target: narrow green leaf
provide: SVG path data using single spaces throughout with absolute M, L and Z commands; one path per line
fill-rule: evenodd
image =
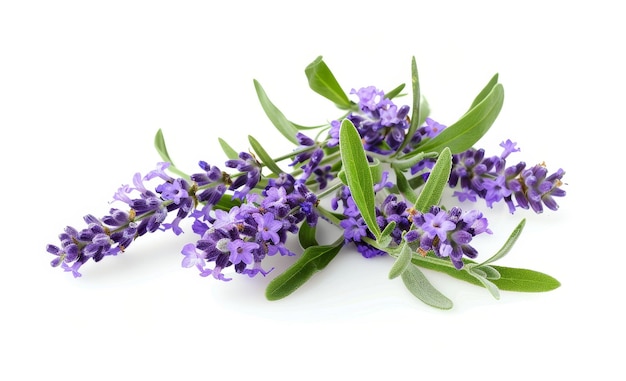
M 421 161 L 428 158 L 433 158 L 438 155 L 435 153 L 431 153 L 420 152 L 418 153 L 412 154 L 404 156 L 400 159 L 395 159 L 391 161 L 391 166 L 398 169 L 403 171 L 408 169 L 412 167 Z
M 221 138 L 217 137 L 221 147 L 228 159 L 238 159 L 238 152 L 231 147 L 226 141 Z
M 292 122 L 293 125 L 296 129 L 301 130 L 312 130 L 317 129 L 328 126 L 328 124 L 324 124 L 315 126 L 305 126 L 297 124 Z
M 414 265 L 410 265 L 402 272 L 401 276 L 405 285 L 410 292 L 419 299 L 428 305 L 442 309 L 451 309 L 453 305 L 452 301 L 440 292 L 430 283 L 426 277 L 418 267 Z
M 154 144 L 156 149 L 160 156 L 164 161 L 168 162 L 173 165 L 173 162 L 168 153 L 164 138 L 163 133 L 161 129 L 159 129 L 156 134 Z
M 468 111 L 475 107 L 476 106 L 485 99 L 496 85 L 498 82 L 498 74 L 496 73 L 491 79 L 488 83 L 475 98 Z
M 451 169 L 452 163 L 452 156 L 450 151 L 447 147 L 442 150 L 415 204 L 415 209 L 425 214 L 431 206 L 439 204 L 443 191 L 447 184 Z
M 561 286 L 560 282 L 551 276 L 537 271 L 526 269 L 497 266 L 491 266 L 500 273 L 500 278 L 492 281 L 500 290 L 504 290 L 524 292 L 544 292 L 553 290 Z
M 551 276 L 534 270 L 491 265 L 500 275 L 500 279 L 490 280 L 501 290 L 520 292 L 545 292 L 553 290 L 560 287 L 560 282 Z M 485 286 L 467 271 L 459 270 L 449 266 L 420 260 L 413 257 L 412 263 L 421 267 L 437 271 L 442 272 L 455 278 L 479 286 Z M 466 263 L 474 263 L 470 261 L 465 261 Z
M 474 270 L 480 269 L 486 278 L 490 280 L 496 280 L 500 278 L 501 276 L 499 272 L 496 269 L 489 265 L 482 265 L 479 267 L 475 267 Z
M 412 94 L 413 98 L 412 109 L 411 121 L 408 130 L 402 143 L 396 151 L 396 154 L 401 153 L 410 141 L 414 135 L 419 125 L 421 118 L 421 114 L 420 110 L 421 106 L 421 97 L 418 73 L 416 64 L 415 57 L 412 57 L 411 67 L 412 73 Z
M 301 225 L 298 232 L 298 238 L 301 245 L 303 249 L 306 249 L 313 246 L 320 246 L 316 238 L 316 226 L 311 226 L 304 221 Z
M 249 135 L 248 139 L 252 147 L 252 148 L 259 158 L 264 165 L 277 175 L 279 175 L 282 173 L 286 173 L 280 168 L 257 140 L 253 136 Z
M 525 225 L 525 219 L 522 219 L 518 225 L 516 226 L 507 240 L 499 251 L 491 257 L 478 265 L 477 267 L 480 267 L 496 261 L 500 259 L 506 255 L 512 248 L 519 237 Z
M 264 111 L 270 120 L 282 135 L 286 137 L 290 141 L 297 145 L 298 143 L 296 136 L 298 130 L 270 100 L 261 85 L 257 80 L 254 80 L 254 84 L 258 98 Z
M 379 183 L 382 179 L 383 168 L 382 164 L 380 160 L 376 158 L 374 158 L 372 164 L 368 163 L 369 169 L 370 171 L 373 184 L 375 184 Z
M 494 283 L 490 281 L 486 278 L 486 274 L 479 269 L 473 268 L 470 270 L 470 274 L 474 276 L 491 294 L 495 299 L 500 300 L 500 293 L 498 287 Z
M 291 294 L 299 288 L 315 274 L 325 268 L 328 264 L 339 252 L 343 246 L 344 241 L 343 236 L 339 242 L 333 245 L 315 246 L 311 246 L 304 250 L 302 256 L 281 274 L 268 283 L 265 294 L 268 300 L 279 300 Z
M 504 92 L 502 84 L 496 84 L 486 96 L 476 105 L 461 117 L 457 122 L 443 130 L 439 135 L 427 141 L 419 147 L 419 151 L 430 152 L 439 152 L 445 147 L 449 148 L 453 154 L 463 152 L 472 147 L 490 128 L 501 110 L 504 98 Z
M 399 255 L 396 259 L 390 270 L 389 275 L 389 279 L 393 279 L 401 275 L 407 268 L 410 265 L 412 256 L 412 251 L 408 244 L 404 242 Z
M 340 130 L 339 144 L 343 166 L 345 172 L 347 184 L 350 190 L 351 195 L 367 226 L 377 239 L 380 237 L 381 232 L 376 220 L 375 207 L 375 198 L 372 178 L 367 158 L 358 132 L 350 120 L 344 119 L 341 125 Z
M 154 144 L 157 152 L 164 162 L 168 162 L 170 165 L 167 169 L 173 173 L 177 174 L 182 177 L 187 178 L 190 176 L 180 170 L 174 165 L 173 161 L 169 155 L 166 145 L 163 133 L 160 128 L 155 135 Z
M 398 96 L 404 88 L 406 84 L 402 84 L 398 86 L 390 91 L 385 93 L 385 97 L 389 99 L 392 99 Z
M 380 237 L 377 241 L 380 246 L 382 247 L 386 247 L 390 244 L 392 239 L 391 234 L 395 228 L 396 226 L 396 222 L 394 221 L 390 221 L 385 227 L 382 232 Z
M 417 125 L 419 126 L 423 126 L 425 122 L 425 120 L 430 114 L 430 106 L 426 99 L 423 96 L 420 105 L 420 110 L 419 114 L 420 114 L 419 120 Z
M 344 185 L 348 185 L 348 183 L 346 175 L 345 170 L 341 169 L 338 173 L 338 175 L 337 176 Z
M 396 180 L 396 185 L 399 191 L 410 204 L 413 205 L 417 202 L 417 195 L 414 190 L 410 185 L 405 176 L 403 172 L 398 169 L 394 169 Z
M 353 106 L 348 97 L 339 84 L 333 74 L 323 60 L 321 55 L 305 68 L 305 73 L 307 77 L 309 85 L 312 90 L 330 100 L 340 109 L 349 109 Z

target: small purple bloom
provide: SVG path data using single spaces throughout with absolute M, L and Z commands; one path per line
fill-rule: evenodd
M 362 218 L 356 219 L 354 217 L 350 217 L 345 219 L 340 222 L 340 226 L 344 229 L 344 238 L 348 241 L 353 241 L 357 242 L 361 241 L 361 238 L 367 235 L 367 228 Z
M 252 251 L 258 249 L 259 245 L 253 242 L 247 242 L 240 239 L 236 239 L 238 240 L 228 242 L 227 246 L 230 251 L 229 259 L 233 264 L 237 264 L 241 262 L 248 264 L 252 264 L 254 261 L 254 257 Z
M 270 241 L 271 240 L 274 244 L 278 244 L 280 242 L 280 238 L 277 233 L 283 226 L 283 222 L 275 220 L 273 213 L 268 212 L 262 215 L 258 213 L 253 214 L 253 217 L 257 224 L 257 229 L 262 239 L 266 241 Z
M 456 227 L 455 223 L 447 219 L 447 213 L 444 211 L 440 211 L 436 214 L 430 213 L 431 212 L 423 214 L 424 224 L 420 227 L 432 238 L 438 236 L 441 241 L 447 240 L 447 232 L 452 230 Z

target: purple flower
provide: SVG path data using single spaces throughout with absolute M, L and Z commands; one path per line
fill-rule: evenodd
M 501 156 L 502 159 L 506 159 L 511 153 L 515 152 L 519 152 L 521 150 L 518 148 L 516 148 L 517 143 L 513 142 L 509 139 L 507 139 L 507 140 L 500 143 L 500 145 L 504 150 Z
M 426 125 L 422 127 L 423 129 L 423 134 L 429 138 L 433 138 L 439 134 L 442 130 L 446 128 L 446 126 L 437 122 L 431 118 L 427 117 L 425 120 Z
M 424 222 L 421 226 L 424 231 L 428 234 L 430 238 L 434 238 L 436 235 L 442 241 L 447 240 L 447 233 L 452 230 L 456 227 L 455 223 L 448 220 L 447 212 L 443 211 L 438 211 L 436 215 L 430 212 L 423 214 Z
M 348 241 L 354 241 L 358 242 L 361 241 L 361 238 L 367 236 L 367 227 L 364 222 L 362 218 L 356 219 L 353 217 L 348 217 L 340 222 L 340 226 L 344 229 L 344 238 Z
M 252 264 L 254 261 L 253 251 L 259 248 L 259 244 L 252 242 L 247 242 L 240 239 L 236 239 L 238 240 L 228 242 L 227 245 L 230 252 L 229 260 L 234 264 L 242 262 L 246 264 Z
M 275 244 L 278 244 L 280 241 L 280 236 L 276 233 L 283 227 L 283 223 L 274 219 L 274 214 L 269 212 L 262 215 L 258 213 L 253 214 L 253 217 L 257 224 L 257 229 L 261 238 L 266 241 L 271 241 Z
M 182 261 L 182 266 L 186 268 L 195 266 L 201 269 L 204 268 L 205 264 L 206 253 L 200 250 L 197 250 L 196 245 L 192 243 L 189 243 L 184 246 L 181 253 L 185 256 Z

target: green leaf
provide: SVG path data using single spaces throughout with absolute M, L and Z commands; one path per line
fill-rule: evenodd
M 275 162 L 262 146 L 254 137 L 249 135 L 248 139 L 254 151 L 258 156 L 262 163 L 267 167 L 274 173 L 279 176 L 281 173 L 285 173 Z
M 449 178 L 452 164 L 452 156 L 450 151 L 447 147 L 442 150 L 415 204 L 415 209 L 425 214 L 431 206 L 439 204 L 444 189 L 447 185 L 448 179 Z
M 307 77 L 309 85 L 312 90 L 330 100 L 340 109 L 350 109 L 353 105 L 346 94 L 338 83 L 333 74 L 323 60 L 321 55 L 305 68 L 305 73 Z
M 380 246 L 382 247 L 386 247 L 390 244 L 392 239 L 391 234 L 395 228 L 396 226 L 396 222 L 394 221 L 390 221 L 385 227 L 382 232 L 380 237 L 377 241 Z
M 316 226 L 311 226 L 304 221 L 300 226 L 298 233 L 298 238 L 301 245 L 303 249 L 306 249 L 313 246 L 320 246 L 316 238 Z
M 410 141 L 414 135 L 419 125 L 421 117 L 421 97 L 418 73 L 416 64 L 415 57 L 412 57 L 411 67 L 412 71 L 412 92 L 413 98 L 412 109 L 411 122 L 408 130 L 402 143 L 396 151 L 396 154 L 400 154 Z
M 398 86 L 390 91 L 385 93 L 385 97 L 389 99 L 392 99 L 400 94 L 403 89 L 404 89 L 405 85 L 406 84 L 402 84 Z
M 498 287 L 494 283 L 490 281 L 486 278 L 486 273 L 481 270 L 476 268 L 472 268 L 469 272 L 476 279 L 488 290 L 495 299 L 500 299 L 500 295 Z
M 345 172 L 347 184 L 350 190 L 351 195 L 367 226 L 377 239 L 380 237 L 381 232 L 376 220 L 375 207 L 375 198 L 372 178 L 367 158 L 358 132 L 350 120 L 343 119 L 340 129 L 339 143 L 343 167 Z
M 492 281 L 500 290 L 516 291 L 521 292 L 544 292 L 553 290 L 561 286 L 560 282 L 551 276 L 537 271 L 527 269 L 496 266 L 491 266 L 500 273 L 500 278 Z
M 506 255 L 512 248 L 515 243 L 519 237 L 525 225 L 525 219 L 522 219 L 518 225 L 516 226 L 507 240 L 499 251 L 491 257 L 478 265 L 477 267 L 480 267 L 496 261 L 500 259 Z
M 472 269 L 475 270 L 480 270 L 483 275 L 484 273 L 484 277 L 490 280 L 496 280 L 500 278 L 500 274 L 496 269 L 491 266 L 487 265 L 480 265 L 482 266 L 477 266 Z
M 383 171 L 383 166 L 380 160 L 376 158 L 374 158 L 372 163 L 370 164 L 368 161 L 368 166 L 370 171 L 373 184 L 381 183 Z
M 266 93 L 258 81 L 254 79 L 254 84 L 258 98 L 264 111 L 270 120 L 282 135 L 286 137 L 290 141 L 297 145 L 298 143 L 296 136 L 298 130 L 269 99 Z
M 392 167 L 403 171 L 408 169 L 425 159 L 438 157 L 436 153 L 430 153 L 420 152 L 418 153 L 412 153 L 408 155 L 404 156 L 400 159 L 394 159 L 390 162 Z
M 410 185 L 405 176 L 403 172 L 398 169 L 394 168 L 395 175 L 396 179 L 396 185 L 399 191 L 410 204 L 414 205 L 417 200 L 417 195 L 414 190 Z
M 344 242 L 343 236 L 338 242 L 332 245 L 316 246 L 311 246 L 305 249 L 301 257 L 292 265 L 281 274 L 268 283 L 265 294 L 268 300 L 279 300 L 291 294 L 299 288 L 315 274 L 325 268 L 328 264 L 339 252 L 343 246 Z
M 221 138 L 217 137 L 221 147 L 228 159 L 238 159 L 238 152 L 231 147 L 226 141 Z
M 486 98 L 498 82 L 498 74 L 496 73 L 491 79 L 488 83 L 475 98 L 468 111 L 475 107 Z
M 159 156 L 164 160 L 162 161 L 167 162 L 171 165 L 167 169 L 173 173 L 177 174 L 184 178 L 188 178 L 190 176 L 181 171 L 174 165 L 173 161 L 169 155 L 165 142 L 162 130 L 160 128 L 155 135 L 154 144 Z
M 419 146 L 419 151 L 430 152 L 434 151 L 438 152 L 447 146 L 453 154 L 463 152 L 472 147 L 490 128 L 501 110 L 504 98 L 504 92 L 502 84 L 496 84 L 486 96 L 477 104 L 466 113 L 454 124 L 446 128 L 438 135 Z
M 401 275 L 407 268 L 410 265 L 412 256 L 412 251 L 407 242 L 404 243 L 401 249 L 400 254 L 396 259 L 390 270 L 389 275 L 389 279 L 393 279 Z
M 453 305 L 452 301 L 440 292 L 430 283 L 426 277 L 418 267 L 414 265 L 410 265 L 400 274 L 405 285 L 410 292 L 419 299 L 428 305 L 442 309 L 451 309 Z
M 328 126 L 328 124 L 325 124 L 313 126 L 305 126 L 294 123 L 292 123 L 296 129 L 301 130 L 312 130 L 317 129 Z
M 501 290 L 520 292 L 545 292 L 553 290 L 560 287 L 560 282 L 551 276 L 537 271 L 527 269 L 506 267 L 493 265 L 491 267 L 497 271 L 500 275 L 499 279 L 490 280 Z M 437 271 L 442 272 L 455 278 L 479 286 L 485 286 L 467 271 L 457 269 L 448 265 L 440 264 L 427 261 L 423 261 L 414 257 L 412 263 L 421 267 Z M 474 262 L 465 260 L 466 264 Z

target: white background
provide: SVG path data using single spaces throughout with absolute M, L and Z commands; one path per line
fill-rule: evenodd
M 0 4 L 0 103 L 3 241 L 0 268 L 0 379 L 192 379 L 265 377 L 274 379 L 373 378 L 511 379 L 623 379 L 624 313 L 622 206 L 620 140 L 624 125 L 623 20 L 612 1 L 527 1 L 519 3 L 492 1 L 345 1 L 285 2 L 267 1 L 228 2 L 148 1 L 7 1 Z M 456 303 L 452 311 L 433 310 L 412 297 L 398 280 L 388 281 L 389 258 L 367 260 L 347 249 L 321 273 L 286 300 L 267 302 L 263 290 L 270 278 L 241 278 L 225 283 L 199 277 L 194 269 L 182 269 L 180 248 L 194 236 L 159 233 L 139 239 L 125 254 L 85 265 L 80 280 L 49 265 L 46 243 L 54 243 L 65 225 L 80 226 L 83 214 L 106 214 L 113 192 L 136 172 L 150 171 L 159 159 L 152 145 L 155 132 L 161 128 L 177 166 L 192 173 L 199 159 L 219 165 L 224 159 L 216 139 L 221 137 L 240 150 L 248 150 L 247 135 L 252 134 L 275 156 L 292 149 L 262 113 L 252 83 L 257 78 L 276 105 L 291 119 L 300 124 L 317 124 L 339 116 L 335 108 L 308 88 L 303 68 L 321 54 L 346 91 L 371 84 L 386 90 L 410 81 L 410 57 L 416 57 L 422 86 L 436 120 L 451 125 L 495 72 L 505 88 L 505 104 L 497 121 L 479 145 L 490 154 L 500 154 L 499 142 L 510 137 L 523 149 L 510 158 L 532 164 L 545 161 L 551 170 L 564 167 L 567 196 L 559 201 L 561 210 L 537 215 L 525 210 L 510 216 L 503 205 L 487 210 L 494 236 L 475 242 L 484 257 L 495 252 L 521 218 L 529 220 L 516 248 L 500 264 L 541 270 L 561 280 L 562 288 L 546 294 L 505 293 L 496 301 L 484 290 L 429 271 L 430 280 Z

